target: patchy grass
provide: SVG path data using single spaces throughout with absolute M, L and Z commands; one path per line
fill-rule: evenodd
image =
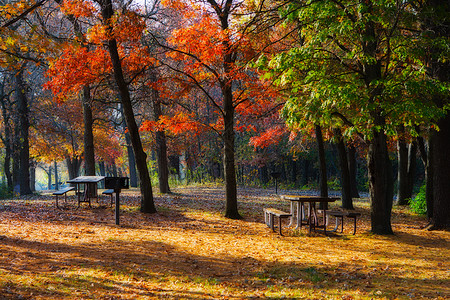
M 0 299 L 254 299 L 270 298 L 311 299 L 450 299 L 449 231 L 424 231 L 425 218 L 412 214 L 407 208 L 394 208 L 392 221 L 395 236 L 378 236 L 370 234 L 369 205 L 367 200 L 356 201 L 355 205 L 362 216 L 358 221 L 358 233 L 353 237 L 351 221 L 346 220 L 343 235 L 324 236 L 321 232 L 309 234 L 307 230 L 286 229 L 283 237 L 270 231 L 263 222 L 262 207 L 276 207 L 287 211 L 290 206 L 266 190 L 254 189 L 239 189 L 239 204 L 244 220 L 230 220 L 223 217 L 225 203 L 222 188 L 215 186 L 196 186 L 174 189 L 175 194 L 155 196 L 158 214 L 147 215 L 139 212 L 138 190 L 131 190 L 121 193 L 122 210 L 120 226 L 114 225 L 114 210 L 107 205 L 94 203 L 92 208 L 82 207 L 77 209 L 73 195 L 63 209 L 56 209 L 53 196 L 44 195 L 12 200 L 0 201 Z

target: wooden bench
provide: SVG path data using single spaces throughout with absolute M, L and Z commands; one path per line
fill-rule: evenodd
M 292 216 L 292 214 L 291 213 L 287 213 L 277 209 L 271 208 L 264 208 L 264 216 L 266 225 L 270 228 L 275 232 L 274 225 L 274 216 L 278 217 L 279 221 L 279 226 L 278 224 L 280 236 L 281 234 L 282 236 L 282 218 L 287 218 Z
M 356 231 L 357 221 L 357 217 L 362 215 L 358 212 L 333 211 L 327 211 L 326 213 L 327 215 L 335 217 L 336 223 L 336 227 L 331 231 L 336 232 L 339 226 L 338 220 L 339 221 L 340 219 L 341 229 L 341 233 L 343 232 L 344 218 L 345 217 L 352 218 L 354 221 L 354 226 L 353 235 L 355 235 Z
M 112 189 L 108 189 L 102 192 L 103 195 L 110 195 L 110 205 L 112 208 L 113 204 L 113 196 L 114 190 Z
M 75 187 L 69 187 L 67 188 L 53 192 L 55 193 L 52 194 L 56 196 L 56 206 L 59 207 L 58 202 L 58 196 L 63 195 L 64 195 L 65 199 L 65 203 L 67 200 L 67 192 L 74 190 L 75 190 Z

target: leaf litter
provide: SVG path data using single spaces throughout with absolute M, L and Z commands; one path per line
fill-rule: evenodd
M 301 299 L 450 299 L 449 233 L 445 231 L 425 231 L 426 220 L 422 217 L 414 215 L 404 208 L 394 208 L 392 221 L 395 236 L 378 236 L 370 234 L 369 204 L 367 200 L 356 200 L 355 205 L 362 216 L 358 221 L 357 235 L 353 236 L 350 221 L 345 222 L 344 234 L 309 233 L 305 230 L 284 229 L 285 237 L 274 233 L 264 224 L 262 209 L 267 206 L 287 210 L 290 206 L 268 190 L 249 188 L 239 190 L 239 207 L 244 220 L 230 220 L 223 217 L 225 202 L 223 189 L 219 186 L 190 186 L 173 189 L 173 194 L 154 196 L 158 214 L 143 214 L 139 212 L 139 195 L 137 190 L 124 191 L 121 195 L 121 226 L 115 225 L 113 208 L 108 207 L 109 198 L 102 198 L 90 208 L 84 204 L 77 209 L 75 196 L 71 196 L 61 209 L 56 209 L 54 198 L 50 195 L 31 196 L 26 198 L 0 201 L 0 299 L 253 299 L 276 298 Z

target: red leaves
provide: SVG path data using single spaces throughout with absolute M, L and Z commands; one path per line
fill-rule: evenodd
M 159 121 L 145 121 L 139 130 L 144 131 L 165 131 L 174 135 L 178 135 L 189 132 L 191 133 L 198 134 L 205 130 L 205 126 L 195 120 L 195 116 L 192 114 L 186 114 L 182 112 L 179 112 L 172 117 L 168 116 L 161 116 Z
M 62 97 L 67 94 L 76 93 L 85 85 L 95 82 L 100 76 L 111 71 L 112 67 L 108 54 L 103 48 L 97 48 L 91 51 L 84 47 L 74 47 L 74 45 L 69 45 L 58 59 L 52 62 L 48 71 L 47 72 L 47 76 L 51 78 L 44 86 L 46 88 L 51 90 L 55 95 L 59 95 Z
M 267 147 L 271 145 L 275 145 L 279 143 L 283 137 L 288 131 L 287 131 L 286 127 L 282 126 L 275 126 L 277 127 L 273 127 L 269 128 L 259 136 L 257 136 L 250 138 L 250 144 L 254 146 L 256 148 L 263 148 Z

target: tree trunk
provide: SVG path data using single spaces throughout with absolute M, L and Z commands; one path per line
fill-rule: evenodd
M 374 131 L 374 135 L 369 145 L 368 159 L 369 186 L 371 202 L 371 231 L 376 234 L 393 234 L 391 223 L 391 215 L 393 200 L 393 183 L 392 168 L 388 153 L 386 136 L 384 132 Z
M 432 178 L 433 186 L 429 187 L 432 191 L 432 208 L 431 229 L 446 229 L 450 228 L 450 198 L 449 196 L 450 186 L 449 182 L 450 176 L 449 168 L 450 164 L 450 159 L 447 152 L 450 144 L 450 117 L 449 110 L 446 108 L 446 116 L 437 122 L 439 130 L 432 135 L 429 152 L 432 153 L 432 159 L 428 162 L 431 169 L 427 175 Z M 450 81 L 450 60 L 441 59 L 443 48 L 436 40 L 448 39 L 449 34 L 450 22 L 448 18 L 448 13 L 450 10 L 450 5 L 449 1 L 429 0 L 424 3 L 423 10 L 420 15 L 421 18 L 423 31 L 427 33 L 427 39 L 433 39 L 434 43 L 430 45 L 427 51 L 429 61 L 426 61 L 428 75 L 433 79 L 448 85 Z M 437 107 L 444 108 L 450 103 L 450 98 L 448 93 L 437 95 L 433 95 L 433 99 Z
M 47 175 L 48 173 L 48 188 L 46 189 L 51 190 L 52 190 L 52 168 L 50 163 L 49 168 Z
M 260 167 L 259 166 L 258 170 L 260 182 L 264 185 L 268 183 L 269 181 L 269 174 L 268 170 L 267 165 L 264 165 Z
M 340 129 L 333 129 L 334 134 L 337 140 L 336 144 L 338 155 L 339 164 L 341 173 L 341 187 L 342 207 L 346 209 L 354 209 L 351 194 L 350 177 L 349 166 L 347 158 L 347 153 L 344 141 Z
M 433 226 L 432 229 L 450 229 L 450 171 L 450 158 L 448 154 L 450 147 L 450 114 L 446 114 L 448 115 L 438 122 L 439 131 L 435 133 L 434 139 L 433 152 L 433 215 L 432 222 Z
M 69 178 L 70 179 L 72 179 L 79 176 L 80 172 L 81 163 L 81 159 L 79 159 L 76 157 L 72 158 L 68 157 L 66 159 L 66 164 L 68 172 Z
M 167 155 L 167 149 L 166 136 L 164 130 L 156 131 L 156 148 L 158 167 L 158 171 L 159 187 L 160 193 L 170 193 L 169 180 L 168 160 Z M 158 121 L 162 113 L 161 101 L 158 90 L 153 89 L 153 96 L 152 98 L 153 102 L 154 120 Z M 156 82 L 156 74 L 152 74 L 151 78 L 153 82 Z
M 320 196 L 323 197 L 328 197 L 327 173 L 327 172 L 325 152 L 325 149 L 321 127 L 319 125 L 315 125 L 315 132 L 317 145 L 318 149 L 319 167 L 319 176 Z M 320 209 L 328 209 L 328 203 L 322 202 L 321 202 L 319 206 Z
M 409 199 L 413 198 L 412 197 L 414 186 L 417 161 L 416 162 L 417 157 L 416 152 L 417 154 L 417 142 L 411 142 L 413 143 L 409 144 L 408 151 L 408 174 L 407 172 L 408 185 L 405 196 Z
M 408 196 L 407 198 L 409 184 L 408 179 L 408 147 L 406 142 L 400 137 L 397 143 L 398 159 L 398 182 L 397 205 L 407 205 L 408 203 Z
M 356 150 L 354 146 L 347 147 L 348 166 L 350 175 L 351 195 L 352 198 L 360 198 L 359 191 L 358 193 L 357 174 L 357 165 L 356 154 Z
M 227 86 L 223 88 L 224 104 L 224 126 L 225 126 L 223 134 L 224 148 L 224 161 L 226 189 L 226 210 L 225 217 L 233 219 L 242 219 L 238 211 L 237 200 L 237 193 L 235 165 L 234 140 L 235 133 L 234 130 L 234 110 L 231 86 Z
M 19 141 L 19 162 L 20 160 L 19 175 L 20 195 L 27 195 L 32 193 L 30 187 L 30 175 L 29 138 L 29 129 L 30 125 L 29 120 L 29 114 L 28 101 L 25 92 L 25 84 L 23 80 L 23 68 L 15 74 L 15 87 L 17 106 L 19 117 L 19 132 L 20 136 Z
M 2 140 L 4 144 L 5 151 L 4 164 L 3 163 L 4 168 L 4 172 L 6 177 L 8 190 L 13 191 L 13 176 L 11 170 L 11 161 L 13 154 L 13 140 L 11 127 L 10 123 L 11 109 L 9 109 L 10 105 L 6 103 L 6 98 L 5 100 L 3 89 L 3 84 L 1 87 L 2 96 L 0 100 L 1 100 L 2 114 L 3 118 L 4 136 Z
M 31 160 L 30 169 L 30 188 L 31 192 L 35 192 L 36 190 L 35 186 L 36 184 L 36 168 L 35 166 L 36 164 L 34 160 Z
M 427 217 L 429 221 L 433 220 L 434 214 L 434 171 L 435 167 L 434 166 L 434 142 L 435 136 L 434 138 L 434 133 L 431 133 L 428 143 L 427 160 L 426 168 L 425 169 L 426 195 L 427 213 Z
M 124 77 L 117 45 L 117 41 L 113 38 L 110 38 L 107 42 L 109 52 L 114 72 L 114 77 L 118 88 L 126 122 L 134 152 L 140 180 L 141 200 L 141 212 L 148 213 L 156 213 L 156 208 L 153 200 L 152 187 L 146 159 L 147 157 L 142 145 L 137 124 L 135 119 L 129 91 L 127 84 Z M 113 37 L 110 19 L 113 17 L 114 12 L 111 0 L 100 0 L 102 16 L 108 32 Z
M 308 159 L 307 158 L 303 158 L 303 172 L 302 181 L 302 185 L 305 186 L 309 183 L 310 163 Z
M 93 124 L 93 120 L 91 104 L 90 90 L 90 86 L 84 86 L 82 96 L 83 110 L 84 132 L 84 157 L 85 171 L 85 175 L 90 176 L 95 176 L 95 158 L 94 147 Z
M 128 132 L 126 132 L 125 135 L 126 145 L 128 157 L 128 161 L 130 173 L 130 186 L 133 187 L 138 187 L 138 181 L 136 167 L 136 162 L 132 146 L 131 145 L 131 140 L 130 136 Z
M 428 220 L 431 220 L 433 216 L 433 163 L 431 163 L 433 160 L 433 153 L 432 149 L 433 141 L 432 143 L 433 138 L 433 134 L 434 133 L 430 132 L 427 144 L 428 146 L 428 151 L 427 151 L 423 136 L 417 139 L 417 143 L 421 159 L 424 166 L 425 172 L 425 176 L 426 192 L 425 190 L 426 198 L 427 216 Z
M 55 190 L 59 190 L 59 183 L 58 168 L 57 163 L 58 162 L 54 161 L 54 167 L 55 177 L 54 175 L 55 179 Z
M 294 185 L 296 183 L 297 179 L 297 161 L 293 159 L 292 158 L 290 163 L 291 165 L 291 181 Z

